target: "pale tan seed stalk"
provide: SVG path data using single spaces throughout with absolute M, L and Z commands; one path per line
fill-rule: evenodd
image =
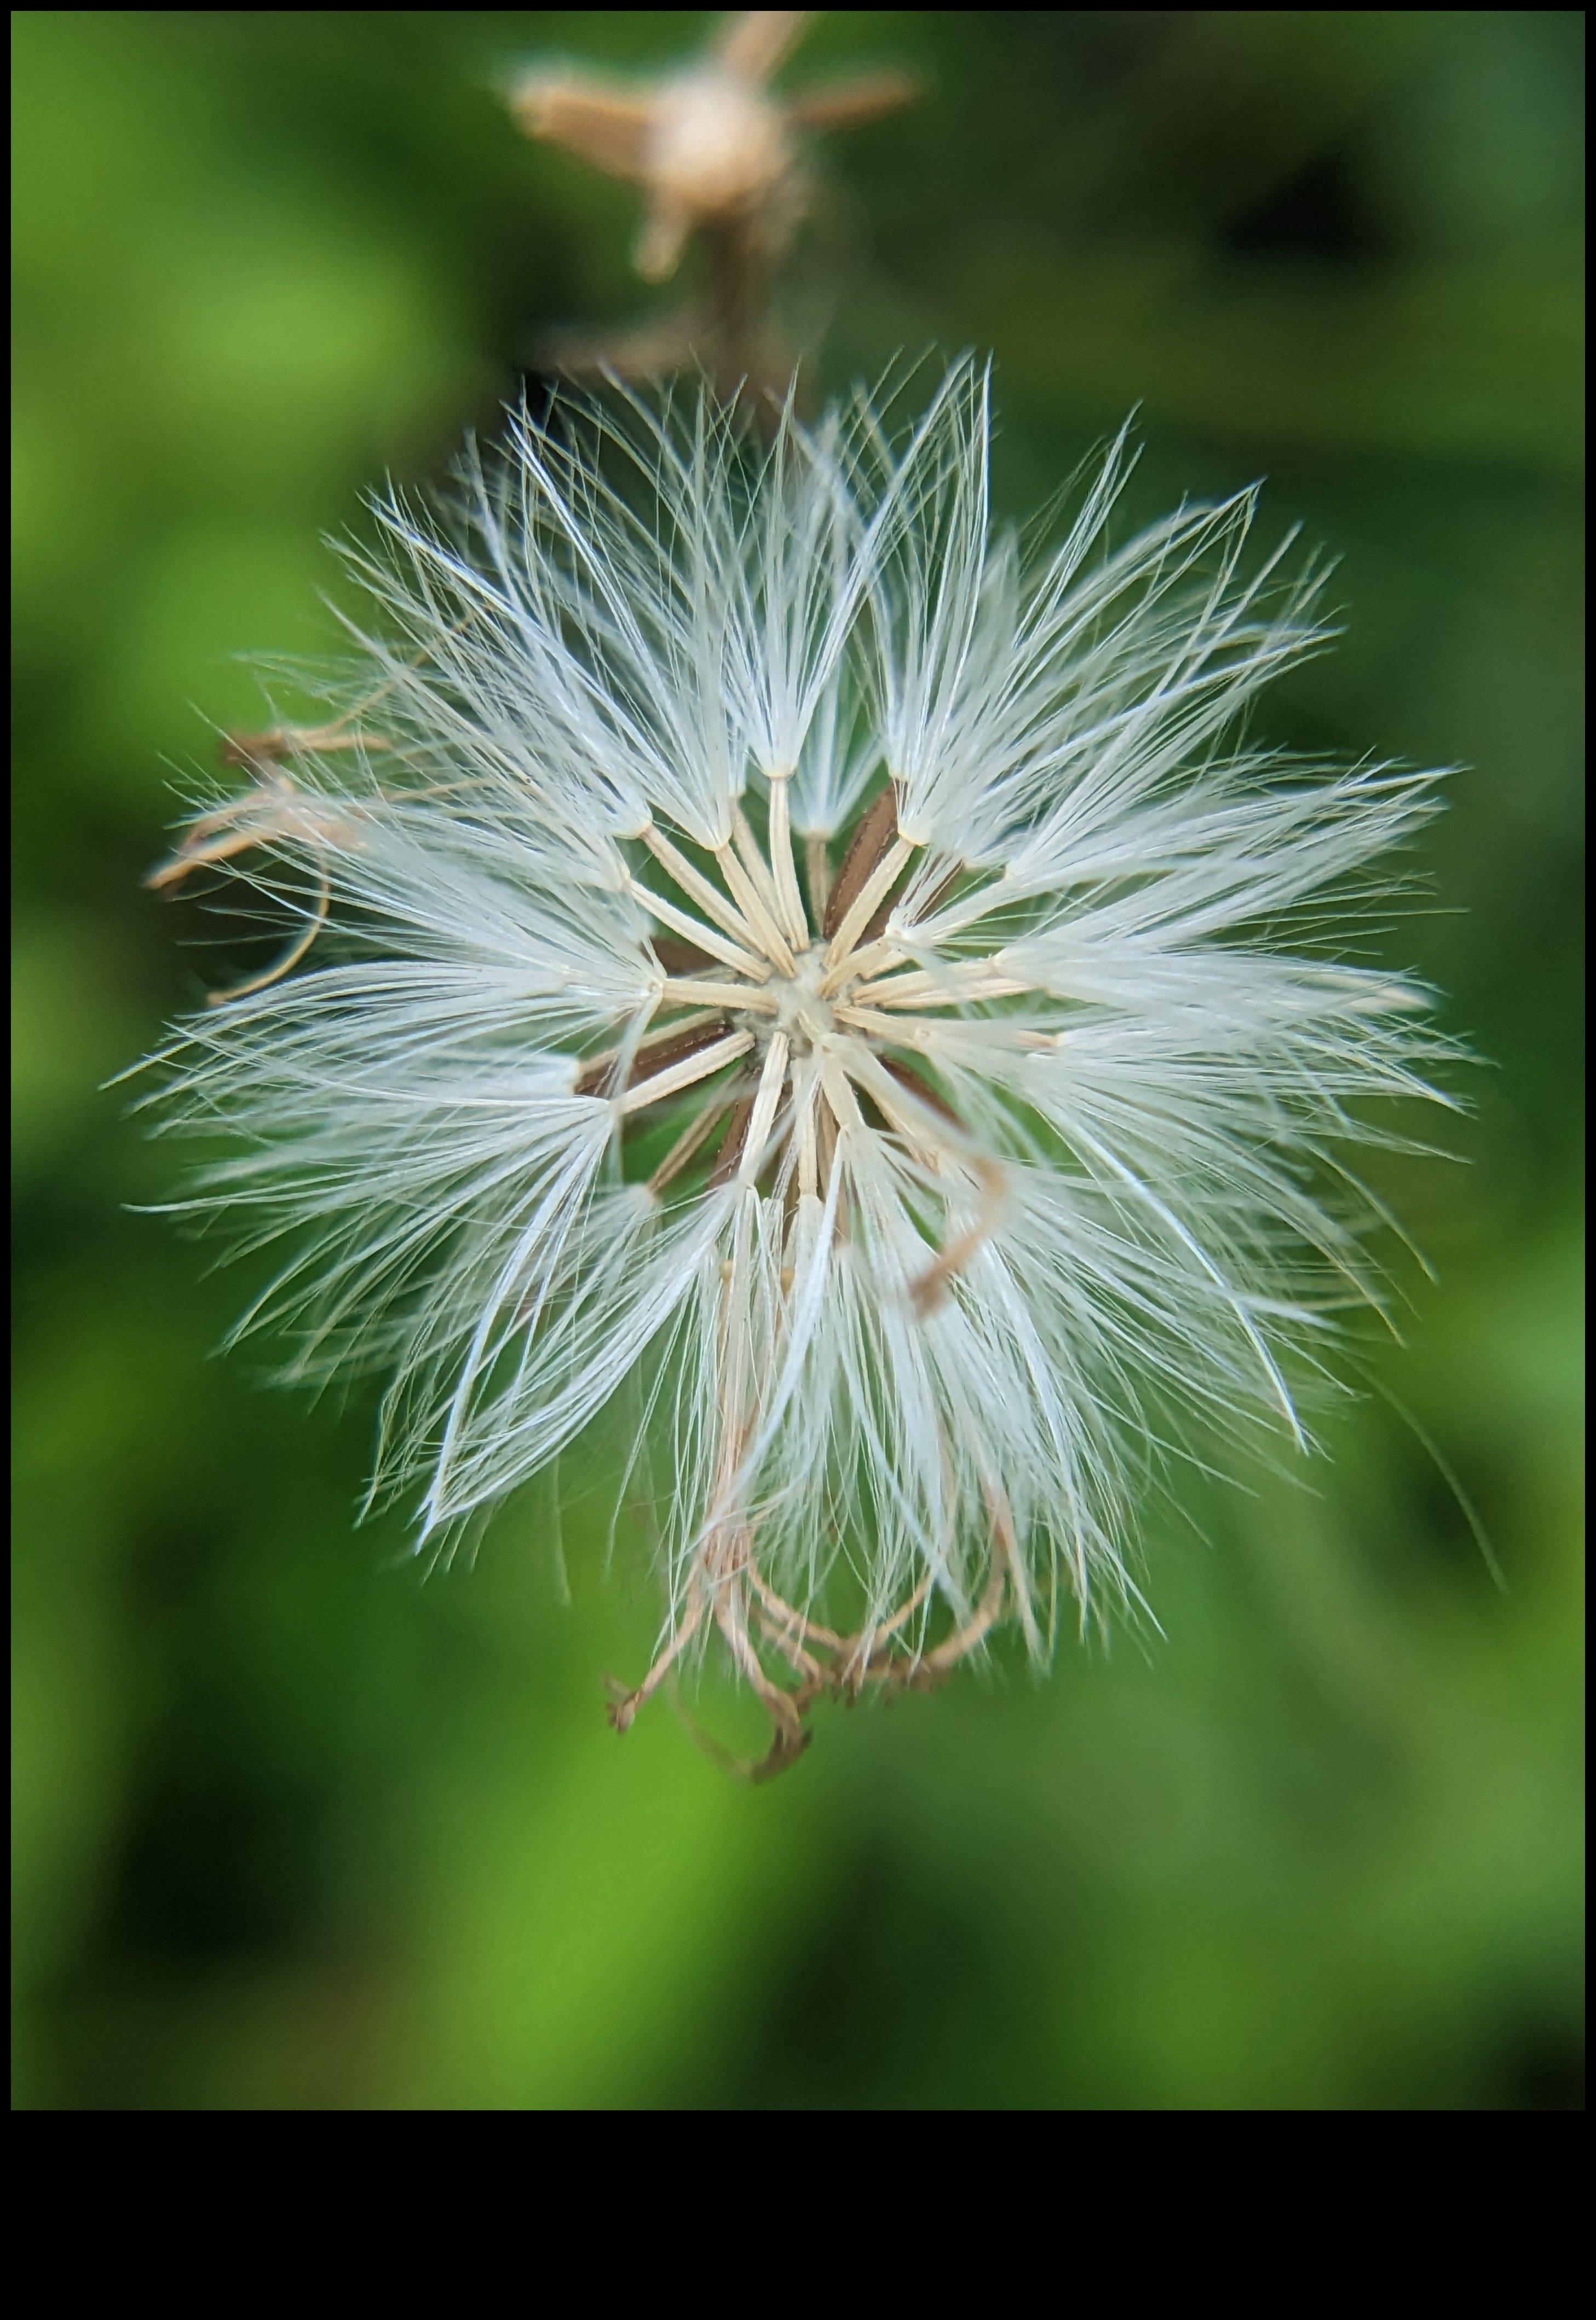
M 864 976 L 877 975 L 903 963 L 904 955 L 895 942 L 883 938 L 870 941 L 849 956 L 828 980 L 841 988 Z
M 730 844 L 717 849 L 716 858 L 725 880 L 761 948 L 781 974 L 789 977 L 796 972 L 796 963 L 786 941 Z
M 766 1054 L 739 1170 L 740 1181 L 750 1185 L 756 1182 L 763 1164 L 777 1107 L 785 1081 L 790 1046 L 786 1034 L 777 1031 L 772 1038 Z
M 896 838 L 847 911 L 825 954 L 829 974 L 823 990 L 833 984 L 862 931 L 867 927 L 878 904 L 886 897 L 916 848 L 911 841 Z
M 578 1092 L 583 1083 L 592 1079 L 629 1052 L 633 1059 L 721 1019 L 720 1009 L 704 1009 L 686 1015 L 674 1017 L 669 1022 L 639 1038 L 629 1049 L 618 1045 L 580 1059 L 582 1066 L 578 1081 Z
M 833 1010 L 836 1020 L 875 1038 L 889 1039 L 899 1045 L 920 1045 L 928 1035 L 946 1028 L 928 1022 L 922 1023 L 911 1015 L 891 1017 L 848 1002 L 838 1001 Z
M 755 1044 L 752 1032 L 737 1032 L 631 1088 L 618 1100 L 618 1110 L 625 1115 L 663 1099 L 712 1074 L 748 1050 Z
M 805 864 L 810 893 L 811 907 L 817 924 L 823 927 L 830 902 L 831 885 L 831 865 L 828 840 L 823 834 L 811 833 L 805 838 Z
M 857 1134 L 864 1133 L 865 1123 L 853 1091 L 840 1065 L 830 1054 L 821 1056 L 822 1087 L 826 1101 L 839 1130 L 850 1130 Z
M 780 925 L 781 912 L 774 877 L 742 806 L 739 802 L 732 809 L 732 838 L 741 862 L 758 892 L 766 909 Z
M 654 916 L 703 950 L 759 983 L 766 979 L 770 971 L 768 964 L 674 905 L 633 877 L 629 880 L 630 891 Z
M 656 826 L 650 823 L 641 834 L 643 842 L 681 891 L 698 905 L 707 916 L 738 944 L 751 949 L 759 947 L 755 929 L 710 879 L 704 876 Z M 718 848 L 717 857 L 726 850 Z
M 812 1083 L 808 1100 L 803 1106 L 799 1129 L 798 1175 L 800 1196 L 818 1197 L 819 1185 L 818 1154 L 818 1085 Z
M 656 1195 L 659 1194 L 688 1164 L 736 1100 L 730 1091 L 710 1102 L 676 1141 L 648 1182 L 647 1190 Z
M 772 874 L 778 904 L 778 916 L 789 940 L 799 949 L 808 947 L 810 930 L 798 883 L 792 842 L 789 784 L 791 775 L 784 774 L 772 776 L 769 786 L 769 847 Z
M 733 1008 L 746 1011 L 773 1014 L 778 1010 L 778 1002 L 772 993 L 755 985 L 718 982 L 696 977 L 666 976 L 660 987 L 662 998 L 666 1003 L 699 1004 L 720 1010 Z
M 817 1195 L 823 1199 L 829 1197 L 832 1166 L 835 1152 L 837 1127 L 836 1119 L 822 1085 L 815 1109 L 817 1180 Z M 843 1224 L 843 1211 L 839 1205 L 838 1211 L 839 1228 Z
M 884 1010 L 901 1006 L 958 1006 L 981 1001 L 1024 994 L 1035 989 L 1033 983 L 986 969 L 977 961 L 954 966 L 936 977 L 923 970 L 857 983 L 850 995 L 850 1003 L 873 1005 Z

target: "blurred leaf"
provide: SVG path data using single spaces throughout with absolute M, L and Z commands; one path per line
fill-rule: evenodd
M 822 367 L 833 385 L 938 340 L 996 354 L 1002 504 L 1024 513 L 1135 405 L 1147 445 L 1127 514 L 1272 475 L 1268 506 L 1337 554 L 1345 644 L 1281 692 L 1269 731 L 1314 754 L 1388 751 L 1465 768 L 1422 860 L 1435 909 L 1372 938 L 1440 978 L 1489 1067 L 1465 1074 L 1459 1168 L 1393 1155 L 1380 1182 L 1442 1275 L 1411 1289 L 1410 1344 L 1373 1359 L 1480 1509 L 1510 1583 L 1501 1598 L 1423 1441 L 1379 1399 L 1324 1412 L 1330 1456 L 1229 1490 L 1183 1473 L 1149 1518 L 1148 1584 L 1164 1635 L 1061 1654 L 1045 1686 L 1012 1663 L 884 1713 L 823 1716 L 812 1754 L 769 1790 L 728 1783 L 661 1707 L 621 1743 L 606 1727 L 597 1673 L 646 1665 L 656 1616 L 638 1539 L 565 1476 L 565 1588 L 541 1514 L 512 1509 L 477 1558 L 419 1585 L 398 1521 L 352 1530 L 375 1400 L 311 1411 L 207 1356 L 249 1286 L 122 1202 L 162 1198 L 172 1174 L 99 1090 L 204 983 L 192 902 L 166 911 L 140 888 L 186 773 L 260 707 L 249 655 L 327 650 L 339 533 L 386 469 L 437 479 L 467 424 L 487 425 L 549 326 L 639 316 L 631 194 L 517 136 L 494 94 L 515 62 L 551 51 L 652 66 L 705 37 L 701 13 L 22 12 L 14 35 L 16 920 L 13 1030 L 18 1321 L 14 1677 L 15 2098 L 28 2107 L 1565 2108 L 1581 2100 L 1581 18 L 1558 12 L 832 12 L 791 61 L 792 84 L 880 62 L 921 74 L 924 102 L 825 150 L 794 307 L 834 315 Z M 742 1709 L 711 1689 L 705 1720 L 730 1730 Z

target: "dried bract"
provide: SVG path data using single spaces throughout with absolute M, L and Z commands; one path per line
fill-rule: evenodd
M 567 371 L 611 369 L 628 376 L 657 376 L 696 358 L 712 363 L 727 394 L 745 377 L 770 385 L 787 370 L 769 342 L 771 278 L 806 208 L 810 193 L 801 150 L 803 133 L 857 126 L 899 109 L 918 93 L 904 74 L 884 70 L 788 97 L 771 89 L 770 79 L 812 21 L 814 11 L 747 12 L 729 19 L 700 60 L 644 84 L 621 84 L 567 66 L 533 68 L 510 91 L 511 113 L 527 134 L 563 147 L 605 173 L 637 184 L 646 195 L 644 217 L 633 254 L 638 273 L 656 283 L 672 276 L 694 234 L 704 243 L 705 276 L 700 299 L 683 312 L 615 340 L 564 339 L 548 351 L 552 367 Z

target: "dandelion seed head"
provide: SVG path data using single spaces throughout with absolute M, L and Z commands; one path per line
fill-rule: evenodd
M 652 1461 L 671 1610 L 660 1661 L 617 1720 L 713 1630 L 773 1713 L 783 1762 L 818 1690 L 940 1674 L 1006 1616 L 1046 1654 L 1063 1601 L 1107 1614 L 1133 1605 L 1136 1507 L 1180 1412 L 1224 1427 L 1262 1418 L 1303 1441 L 1300 1386 L 1330 1364 L 1339 1310 L 1383 1300 L 1346 1147 L 1399 1137 L 1370 1101 L 1433 1096 L 1423 990 L 1343 954 L 1394 889 L 1388 857 L 1434 811 L 1433 775 L 1294 763 L 1248 738 L 1255 696 L 1326 641 L 1316 574 L 1286 548 L 1248 558 L 1254 495 L 1189 505 L 1117 544 L 1110 525 L 1131 458 L 1121 437 L 1088 480 L 1061 543 L 1027 555 L 991 520 L 985 376 L 963 365 L 909 431 L 893 435 L 866 399 L 757 449 L 707 395 L 567 415 L 561 435 L 518 423 L 498 464 L 469 460 L 447 518 L 387 503 L 380 549 L 358 560 L 376 606 L 338 713 L 234 807 L 200 818 L 176 857 L 293 886 L 313 942 L 187 1027 L 167 1054 L 166 1123 L 240 1139 L 193 1194 L 258 1245 L 291 1234 L 287 1262 L 238 1330 L 286 1327 L 306 1380 L 367 1364 L 386 1373 L 376 1489 L 414 1496 L 422 1539 L 449 1535 L 558 1455 L 629 1383 L 641 1388 L 634 1462 Z M 848 1636 L 822 1622 L 839 1585 L 857 1605 Z

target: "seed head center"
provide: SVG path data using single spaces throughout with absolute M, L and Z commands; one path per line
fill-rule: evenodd
M 835 1029 L 831 1001 L 821 994 L 826 974 L 825 944 L 817 942 L 797 956 L 793 975 L 773 975 L 766 988 L 776 1009 L 775 1026 L 785 1034 L 796 1050 L 804 1051 Z M 762 1028 L 770 1029 L 770 1019 L 766 1016 Z

